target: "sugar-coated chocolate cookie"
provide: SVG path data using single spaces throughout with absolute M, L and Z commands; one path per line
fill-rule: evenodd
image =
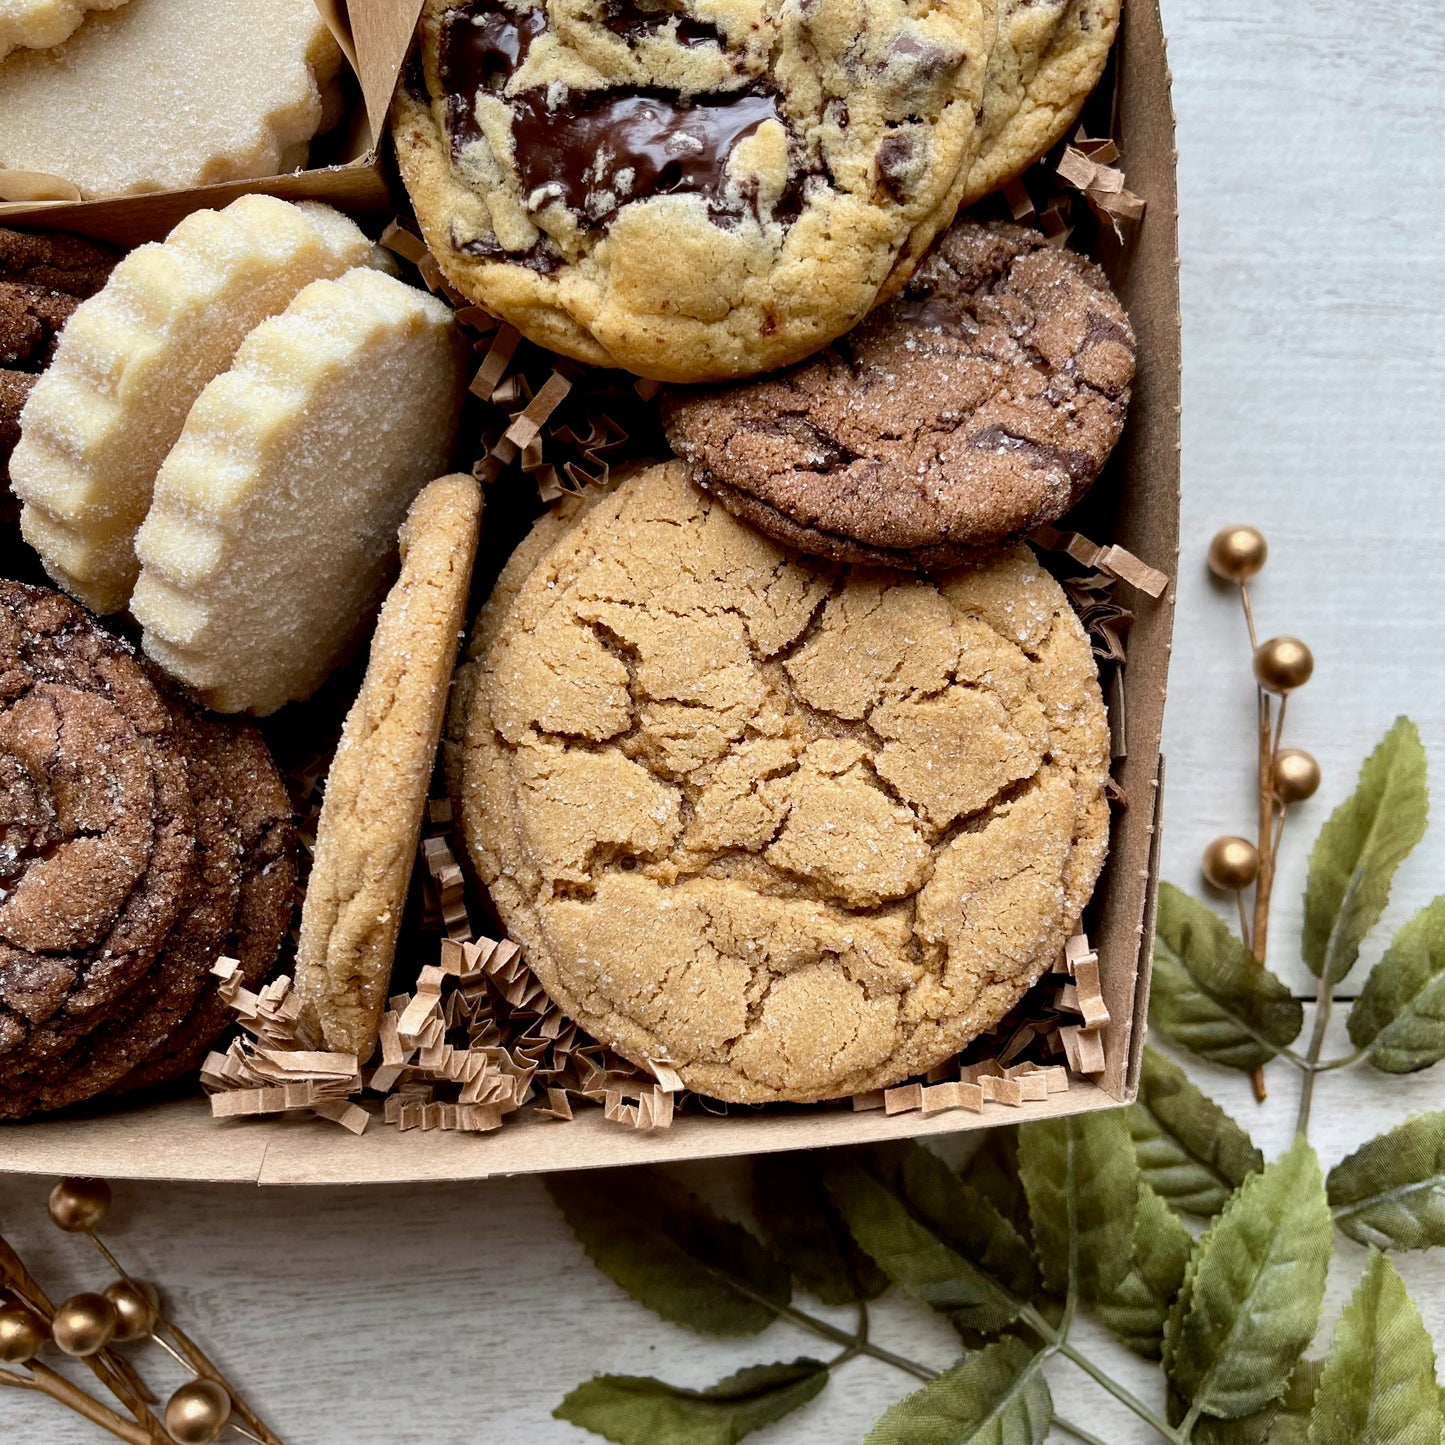
M 368 262 L 376 248 L 351 220 L 329 206 L 248 194 L 220 210 L 200 210 L 187 215 L 162 242 L 139 247 L 122 260 L 99 293 L 80 304 L 43 379 L 33 389 L 11 465 L 14 490 L 24 503 L 21 528 L 56 583 L 100 615 L 125 609 L 139 573 L 134 538 L 150 507 L 155 478 L 202 389 L 230 365 L 241 342 L 263 320 L 283 310 L 304 286 Z
M 249 866 L 242 818 L 252 807 L 251 782 L 286 794 L 255 730 L 201 717 L 185 701 L 163 689 L 125 644 L 105 633 L 75 603 L 49 590 L 0 581 L 0 1117 L 14 1117 L 83 1100 L 112 1087 L 173 1044 L 175 1026 L 192 1013 L 207 989 L 209 967 L 231 942 L 242 920 Z M 262 974 L 274 960 L 290 909 L 271 928 Z M 242 775 L 231 764 L 241 756 L 265 764 Z M 221 1013 L 210 1036 L 227 1021 Z
M 817 1100 L 885 1086 L 937 1065 L 998 1020 L 1053 961 L 1090 895 L 1107 847 L 1107 728 L 1090 645 L 1063 592 L 1022 546 L 930 578 L 828 564 L 784 549 L 732 517 L 671 463 L 639 472 L 590 506 L 481 619 L 457 761 L 459 817 L 470 853 L 501 915 L 550 995 L 581 1026 L 635 1062 L 666 1058 L 697 1091 L 731 1101 Z
M 232 367 L 205 386 L 156 479 L 152 506 L 135 544 L 142 567 L 130 607 L 144 629 L 143 648 L 166 671 L 217 711 L 265 714 L 310 695 L 363 638 L 383 597 L 394 564 L 398 529 L 412 500 L 451 460 L 470 353 L 446 303 L 379 271 L 360 266 L 336 280 L 317 281 L 300 291 L 283 313 L 260 323 L 241 344 Z
M 467 295 L 545 346 L 579 359 L 665 380 L 698 381 L 749 375 L 793 362 L 845 331 L 870 307 L 916 227 L 937 230 L 936 213 L 976 155 L 986 65 L 996 30 L 996 0 L 943 0 L 921 11 L 902 0 L 819 0 L 775 6 L 759 0 L 703 0 L 681 7 L 654 0 L 428 0 L 392 118 L 399 163 L 428 243 L 444 272 Z
M 1122 431 L 1134 372 L 1135 342 L 1127 315 L 1098 267 L 1077 253 L 1049 246 L 1041 234 L 1017 226 L 959 221 L 949 230 L 897 299 L 869 315 L 857 329 L 817 356 L 781 374 L 727 387 L 671 390 L 662 403 L 669 439 L 696 479 L 732 510 L 785 543 L 842 561 L 937 568 L 1059 517 L 1083 495 L 1100 471 Z
M 67 40 L 50 48 L 16 50 L 0 62 L 0 167 L 55 175 L 77 186 L 85 199 L 167 190 L 280 173 L 305 164 L 309 142 L 339 111 L 337 84 L 343 54 L 311 0 L 249 0 L 244 6 L 205 0 L 129 0 L 118 8 L 92 16 Z
M 472 476 L 459 473 L 431 482 L 414 500 L 401 534 L 402 571 L 381 609 L 360 694 L 350 711 L 327 779 L 304 906 L 296 966 L 296 988 L 328 1048 L 353 1053 L 364 1063 L 375 1049 L 463 624 L 481 517 L 482 493 Z

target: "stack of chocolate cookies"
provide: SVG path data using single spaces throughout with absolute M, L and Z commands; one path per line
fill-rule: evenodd
M 288 795 L 260 735 L 250 726 L 209 717 L 163 687 L 131 650 L 58 592 L 0 581 L 0 1117 L 15 1117 L 191 1073 L 229 1017 L 209 974 L 219 955 L 235 956 L 252 985 L 268 974 L 291 919 L 295 881 L 295 837 Z

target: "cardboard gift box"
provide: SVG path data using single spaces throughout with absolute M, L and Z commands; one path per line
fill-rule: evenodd
M 847 1104 L 681 1112 L 668 1129 L 648 1132 L 625 1128 L 591 1107 L 562 1122 L 523 1112 L 488 1134 L 373 1128 L 358 1137 L 308 1117 L 215 1120 L 203 1095 L 140 1103 L 97 1103 L 62 1116 L 0 1126 L 0 1172 L 277 1184 L 392 1183 L 708 1158 L 926 1136 L 1119 1106 L 1135 1096 L 1148 997 L 1163 769 L 1160 742 L 1173 619 L 1172 588 L 1156 599 L 1138 594 L 1121 686 L 1110 700 L 1118 757 L 1113 774 L 1127 802 L 1114 816 L 1109 857 L 1086 918 L 1110 1020 L 1102 1031 L 1105 1068 L 1042 1100 L 933 1113 L 851 1109 Z M 1122 243 L 1101 226 L 1095 251 L 1131 317 L 1137 335 L 1138 372 L 1123 440 L 1100 481 L 1062 525 L 1123 549 L 1172 575 L 1178 552 L 1180 349 L 1174 125 L 1164 36 L 1156 0 L 1127 0 L 1106 86 L 1113 92 L 1112 136 L 1122 153 L 1130 190 L 1148 207 Z M 328 201 L 367 222 L 391 214 L 383 160 L 372 145 L 348 165 L 264 180 L 96 203 L 0 206 L 0 224 L 71 230 L 127 245 L 162 235 L 182 215 L 250 190 Z M 421 0 L 350 0 L 349 13 L 332 16 L 355 64 L 372 134 L 383 136 L 386 111 L 421 8 Z

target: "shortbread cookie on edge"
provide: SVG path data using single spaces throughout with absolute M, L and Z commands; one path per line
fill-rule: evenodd
M 997 1021 L 1053 962 L 1090 896 L 1107 848 L 1108 731 L 1090 645 L 1062 590 L 1024 547 L 1006 548 L 956 570 L 925 577 L 835 567 L 781 548 L 728 515 L 670 463 L 630 477 L 543 553 L 508 605 L 485 614 L 460 761 L 459 818 L 471 856 L 506 924 L 549 994 L 568 1017 L 636 1063 L 665 1058 L 695 1091 L 734 1102 L 813 1101 L 886 1086 L 939 1064 Z
M 735 513 L 784 543 L 837 560 L 906 567 L 940 567 L 1059 519 L 1092 485 L 1122 432 L 1134 377 L 1135 340 L 1128 316 L 1098 265 L 1024 227 L 963 219 L 953 225 L 893 302 L 874 310 L 843 342 L 785 372 L 723 388 L 672 388 L 662 404 L 669 439 L 698 481 Z
M 90 11 L 115 9 L 127 0 L 0 0 L 0 61 L 12 50 L 18 48 L 45 49 L 62 43 L 78 28 Z
M 266 714 L 311 694 L 366 633 L 393 569 L 398 528 L 413 497 L 450 462 L 471 352 L 444 303 L 381 272 L 359 267 L 337 280 L 315 282 L 301 291 L 283 314 L 261 323 L 242 344 L 232 367 L 204 389 L 157 478 L 152 508 L 136 539 L 142 570 L 131 601 L 148 655 L 218 711 Z
M 14 492 L 23 500 L 22 529 L 56 583 L 98 614 L 120 611 L 127 605 L 139 571 L 134 538 L 150 506 L 155 477 L 203 387 L 229 367 L 241 342 L 259 322 L 282 311 L 305 285 L 365 264 L 376 249 L 352 221 L 328 206 L 251 194 L 220 210 L 197 211 L 180 222 L 164 242 L 144 245 L 121 260 L 103 290 L 80 305 L 65 328 L 52 365 L 29 396 L 11 466 Z
M 335 110 L 330 97 L 342 64 L 341 51 L 311 0 L 253 0 L 244 6 L 204 0 L 128 0 L 121 8 L 93 16 L 64 43 L 45 50 L 16 50 L 0 64 L 0 167 L 44 172 L 74 183 L 85 199 L 173 189 L 275 174 L 305 162 L 305 147 Z
M 375 1049 L 463 624 L 481 516 L 481 489 L 472 477 L 461 473 L 432 482 L 417 496 L 401 532 L 402 573 L 381 608 L 362 689 L 347 718 L 327 780 L 305 900 L 296 963 L 296 986 L 307 1014 L 330 1049 L 354 1053 L 363 1064 Z
M 779 8 L 756 0 L 703 0 L 694 10 L 582 0 L 511 6 L 501 0 L 428 0 L 392 117 L 399 164 L 429 247 L 458 288 L 541 344 L 580 360 L 670 381 L 705 381 L 753 374 L 795 361 L 848 329 L 869 308 L 916 225 L 927 225 L 976 152 L 986 64 L 996 29 L 996 0 L 942 0 L 921 12 L 901 0 L 824 0 Z

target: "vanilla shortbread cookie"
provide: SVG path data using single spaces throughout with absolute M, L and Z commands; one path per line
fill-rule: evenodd
M 1090 645 L 1062 590 L 1022 546 L 931 577 L 834 566 L 775 545 L 689 485 L 678 462 L 637 473 L 585 512 L 481 618 L 459 762 L 459 816 L 470 853 L 505 922 L 550 995 L 568 1017 L 636 1063 L 666 1058 L 693 1090 L 734 1102 L 812 1101 L 886 1086 L 935 1066 L 996 1022 L 1054 961 L 1092 892 L 1107 846 L 1108 731 Z
M 399 163 L 429 247 L 458 288 L 540 344 L 578 359 L 676 382 L 752 375 L 797 360 L 847 330 L 868 309 L 915 227 L 927 224 L 976 153 L 986 65 L 996 30 L 996 0 L 942 0 L 921 8 L 902 0 L 701 0 L 681 6 L 654 0 L 428 0 L 392 119 Z
M 281 314 L 261 323 L 242 344 L 232 367 L 204 389 L 157 478 L 152 508 L 136 540 L 142 570 L 131 602 L 148 654 L 218 711 L 264 714 L 311 694 L 368 629 L 394 564 L 397 530 L 416 492 L 449 463 L 466 379 L 467 348 L 445 303 L 372 268 L 357 268 L 338 280 L 313 282 Z
M 329 1048 L 354 1053 L 363 1064 L 374 1051 L 463 624 L 482 505 L 481 490 L 470 475 L 452 475 L 429 484 L 414 501 L 401 534 L 402 571 L 381 610 L 361 691 L 347 718 L 326 782 L 297 951 L 296 984 L 308 1015 Z
M 21 528 L 55 582 L 99 614 L 125 608 L 139 572 L 133 539 L 150 506 L 154 479 L 202 388 L 229 366 L 241 341 L 260 321 L 283 310 L 305 285 L 364 264 L 376 250 L 352 221 L 329 207 L 256 195 L 243 197 L 221 211 L 198 211 L 184 219 L 164 242 L 140 247 L 118 265 L 104 289 L 79 307 L 66 325 L 51 368 L 34 387 L 22 417 L 22 435 L 12 460 L 13 489 L 25 504 Z
M 14 48 L 42 49 L 60 44 L 76 30 L 89 11 L 115 9 L 126 0 L 0 0 L 0 61 Z
M 0 64 L 0 167 L 54 174 L 78 186 L 85 198 L 184 188 L 220 181 L 271 175 L 303 165 L 310 140 L 337 112 L 336 84 L 342 53 L 311 0 L 255 0 L 243 5 L 204 0 L 130 0 L 118 9 L 91 17 L 68 41 L 47 50 L 16 50 Z

